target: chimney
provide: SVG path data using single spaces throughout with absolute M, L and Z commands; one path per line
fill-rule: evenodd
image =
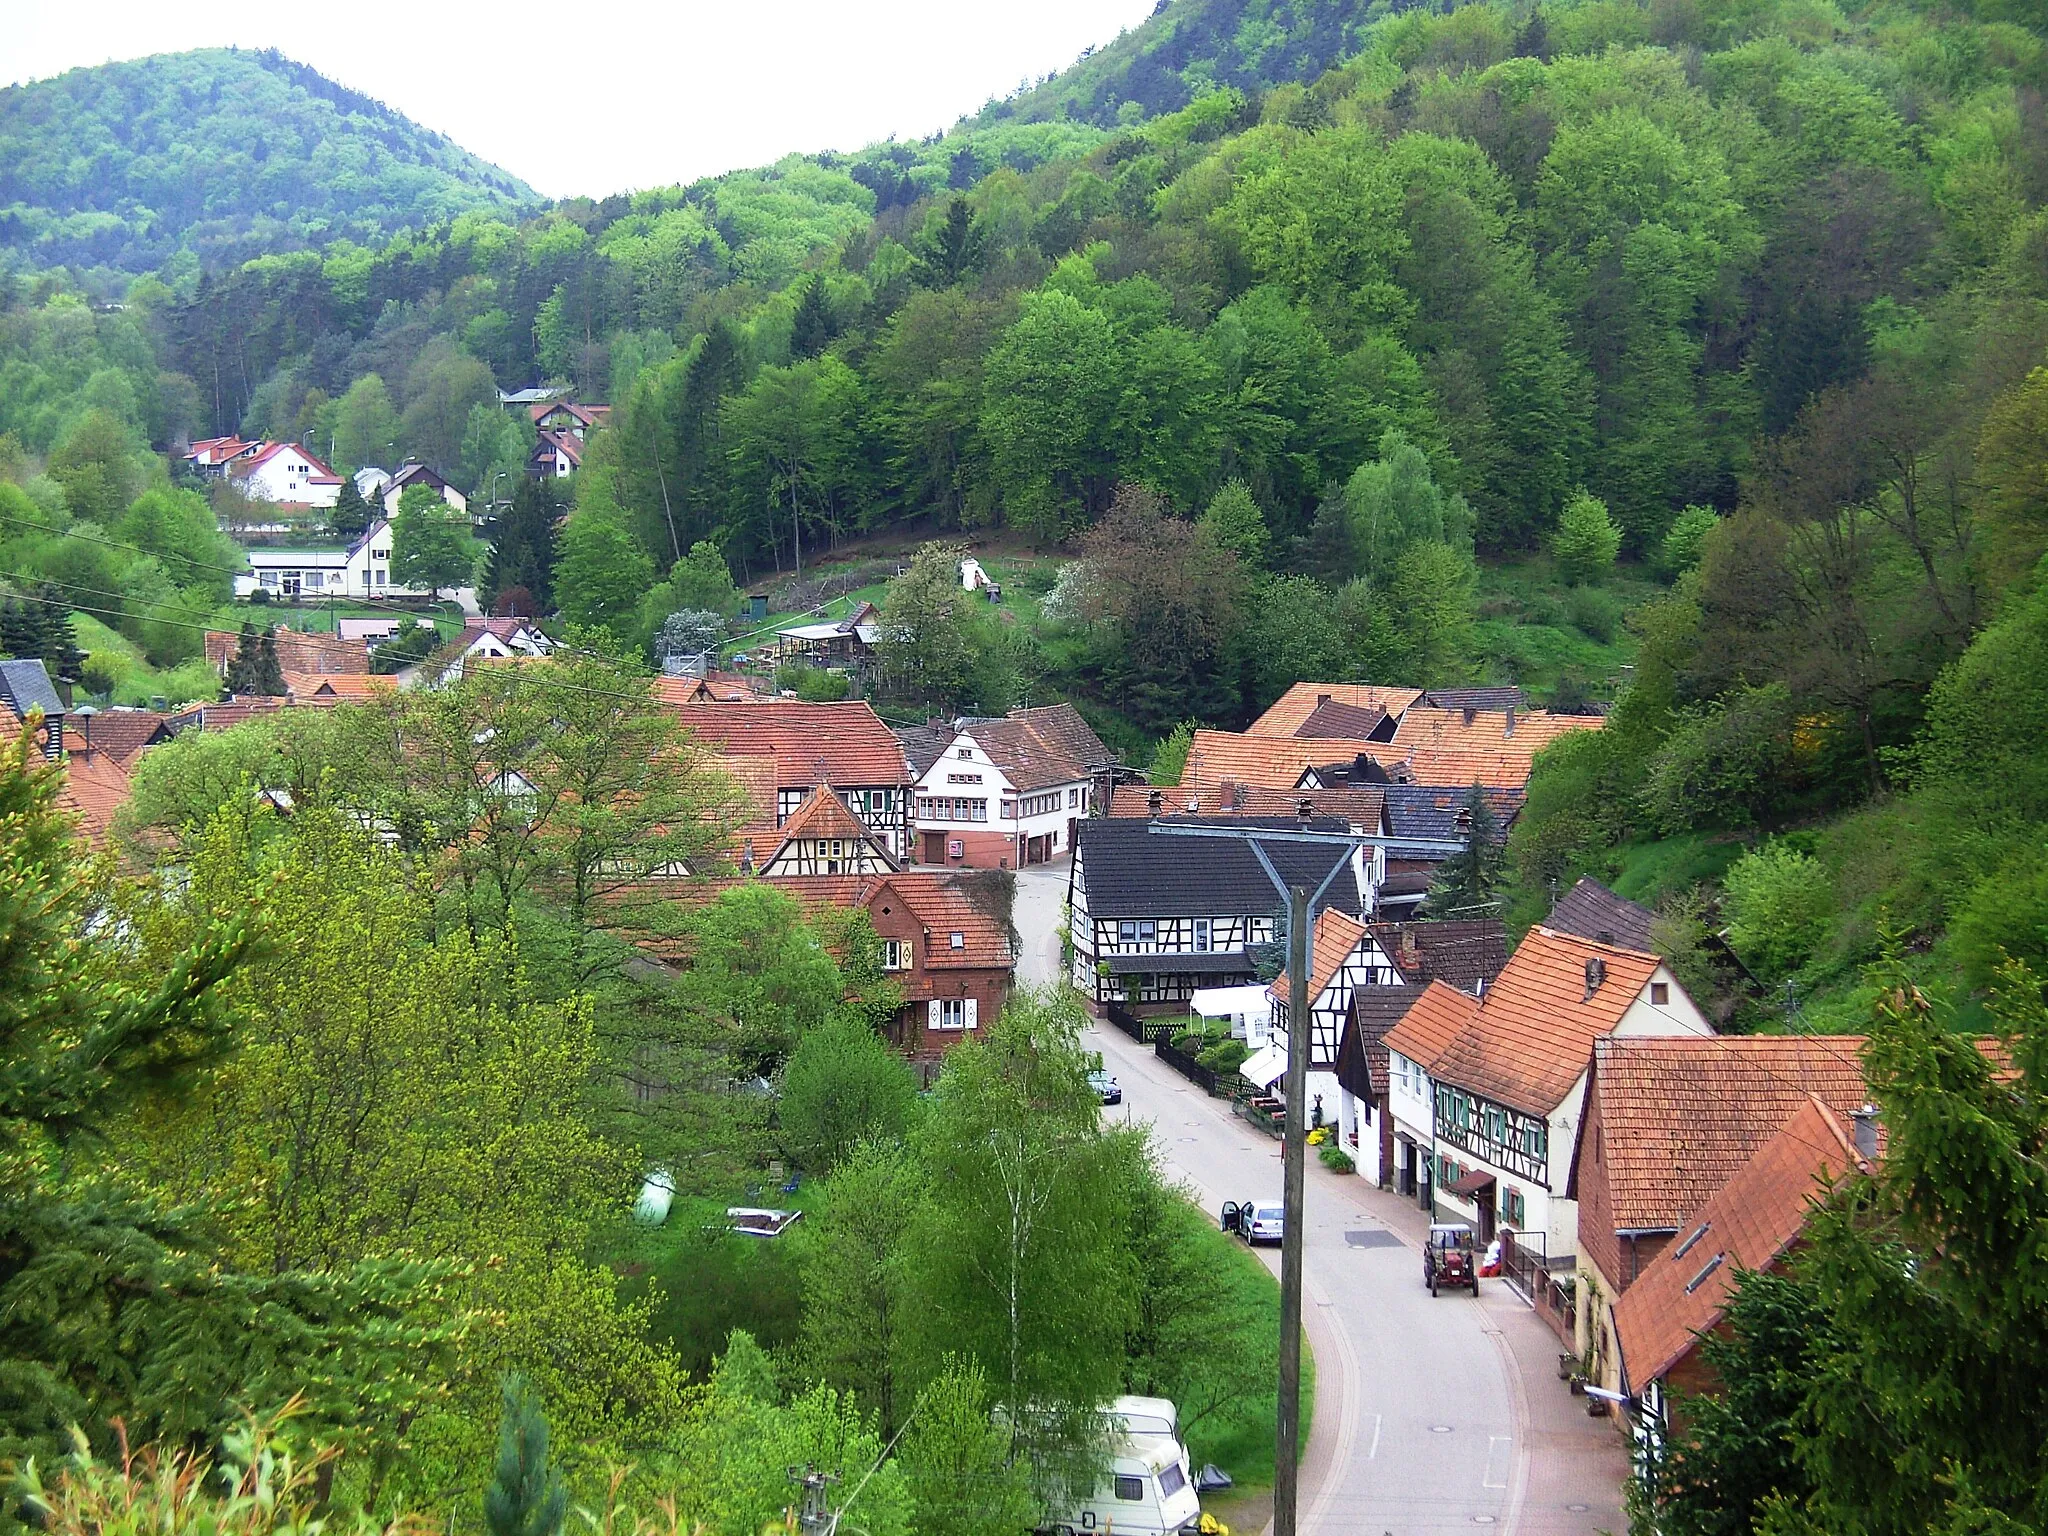
M 1297 817 L 1302 829 L 1307 830 L 1313 818 L 1313 802 L 1309 797 L 1304 797 L 1299 800 L 1297 807 Z
M 1879 1110 L 1874 1104 L 1866 1102 L 1863 1106 L 1852 1113 L 1853 1129 L 1852 1141 L 1857 1153 L 1866 1163 L 1875 1163 L 1878 1150 L 1878 1134 L 1881 1118 Z
M 1225 780 L 1219 789 L 1220 809 L 1227 812 L 1233 812 L 1239 808 L 1240 800 L 1240 787 L 1235 780 Z
M 1464 726 L 1471 727 L 1476 721 L 1477 710 L 1476 706 L 1465 706 L 1462 711 Z
M 1505 713 L 1505 736 L 1511 738 L 1514 733 L 1517 721 L 1515 708 L 1510 704 Z
M 1317 703 L 1318 707 L 1332 703 L 1333 699 L 1332 695 L 1328 693 L 1322 693 L 1317 695 Z
M 1148 813 L 1151 819 L 1155 820 L 1161 815 L 1163 807 L 1163 794 L 1160 790 L 1154 789 L 1148 794 Z
M 1401 929 L 1399 939 L 1400 962 L 1403 970 L 1412 970 L 1419 958 L 1419 946 L 1416 934 L 1411 926 L 1404 924 Z
M 1604 960 L 1596 956 L 1588 959 L 1585 963 L 1584 973 L 1586 989 L 1583 1001 L 1591 999 L 1606 979 L 1606 968 Z

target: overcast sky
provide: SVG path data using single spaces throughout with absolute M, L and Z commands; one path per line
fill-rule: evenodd
M 383 102 L 553 195 L 600 195 L 765 163 L 791 151 L 848 150 L 887 136 L 921 137 L 1118 34 L 1152 12 L 1154 0 L 603 0 L 587 4 L 378 0 L 286 5 L 276 0 L 221 0 L 177 8 L 154 0 L 20 5 L 0 32 L 0 83 L 46 78 L 74 67 L 204 46 L 273 47 Z

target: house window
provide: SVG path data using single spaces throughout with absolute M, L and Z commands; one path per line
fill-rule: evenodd
M 1018 811 L 1018 802 L 1014 800 L 1003 800 L 1001 804 L 1001 816 L 1005 819 L 1015 819 Z
M 1511 1186 L 1503 1186 L 1500 1199 L 1500 1216 L 1505 1223 L 1518 1229 L 1525 1227 L 1527 1218 L 1525 1197 L 1520 1190 Z
M 982 784 L 983 776 L 978 773 L 948 773 L 947 782 L 953 784 Z
M 1650 987 L 1650 1000 L 1653 1005 L 1662 1006 L 1669 1004 L 1669 984 L 1661 982 L 1651 982 Z
M 949 948 L 956 950 L 964 950 L 964 933 L 956 931 L 949 934 Z
M 940 1001 L 940 1015 L 939 1028 L 949 1030 L 960 1030 L 966 1028 L 966 999 L 945 999 Z
M 1211 953 L 1211 930 L 1210 919 L 1194 919 L 1194 937 L 1193 948 L 1196 953 Z
M 896 971 L 908 969 L 910 965 L 910 945 L 906 940 L 890 939 L 882 941 L 882 963 L 884 971 Z
M 971 820 L 984 823 L 988 818 L 988 800 L 982 799 L 971 802 L 972 813 Z
M 1070 788 L 1067 793 L 1067 804 L 1070 809 L 1079 807 L 1081 792 L 1079 788 Z
M 973 756 L 973 751 L 971 747 L 961 747 L 957 749 L 956 755 L 959 759 L 968 760 L 972 760 Z
M 1124 944 L 1136 943 L 1137 924 L 1133 921 L 1120 921 L 1118 925 L 1118 942 Z

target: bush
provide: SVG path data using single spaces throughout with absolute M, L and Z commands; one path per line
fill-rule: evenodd
M 1228 1038 L 1207 1047 L 1197 1054 L 1196 1059 L 1201 1065 L 1221 1074 L 1235 1072 L 1251 1054 L 1247 1042 L 1234 1038 Z
M 2048 850 L 2034 847 L 2012 856 L 1993 873 L 1978 881 L 1958 906 L 1948 931 L 1966 981 L 1976 991 L 1987 992 L 1999 983 L 1998 970 L 2009 960 L 2024 961 L 2038 978 L 2048 978 Z
M 1601 582 L 1612 571 L 1622 538 L 1621 530 L 1613 523 L 1605 502 L 1581 489 L 1564 506 L 1551 544 L 1560 577 L 1576 585 Z
M 1355 1172 L 1355 1162 L 1335 1141 L 1324 1143 L 1319 1149 L 1318 1156 L 1324 1167 L 1335 1173 L 1348 1174 Z
M 1724 881 L 1729 917 L 1728 940 L 1747 965 L 1765 982 L 1775 982 L 1795 973 L 1813 954 L 1826 936 L 1834 907 L 1834 890 L 1827 869 L 1816 859 L 1780 841 L 1744 855 L 1729 870 Z
M 1673 835 L 1704 825 L 1750 826 L 1794 785 L 1793 737 L 1795 718 L 1790 693 L 1781 682 L 1759 688 L 1734 690 L 1725 697 L 1684 714 L 1650 758 L 1640 802 L 1649 822 L 1662 834 Z
M 1610 643 L 1620 627 L 1623 613 L 1623 603 L 1618 597 L 1597 587 L 1579 586 L 1570 590 L 1565 603 L 1565 613 L 1570 624 L 1589 638 L 1603 644 Z
M 790 663 L 776 669 L 775 684 L 778 690 L 792 692 L 800 699 L 807 702 L 835 702 L 846 698 L 850 690 L 850 682 L 846 675 L 821 669 L 802 663 Z

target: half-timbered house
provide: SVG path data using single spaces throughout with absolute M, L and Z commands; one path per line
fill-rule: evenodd
M 1152 821 L 1104 817 L 1081 822 L 1069 880 L 1072 947 L 1071 982 L 1097 1010 L 1116 1004 L 1143 1009 L 1186 1008 L 1197 989 L 1250 984 L 1259 978 L 1260 960 L 1252 951 L 1273 944 L 1284 899 L 1276 892 L 1252 849 L 1238 837 L 1201 838 L 1155 834 Z M 1324 898 L 1328 909 L 1357 916 L 1369 910 L 1377 863 L 1357 849 L 1347 854 L 1327 846 L 1282 841 L 1265 849 L 1283 879 L 1318 886 L 1340 856 L 1346 862 Z M 1299 830 L 1299 820 L 1179 817 L 1173 825 Z M 1310 829 L 1346 833 L 1347 822 L 1316 817 Z
M 1407 1157 L 1430 1159 L 1422 1184 L 1440 1215 L 1470 1221 L 1486 1241 L 1503 1225 L 1555 1266 L 1577 1253 L 1577 1209 L 1566 1185 L 1594 1042 L 1607 1036 L 1711 1035 L 1708 1023 L 1658 956 L 1629 951 L 1539 927 L 1530 932 L 1478 1002 L 1435 981 L 1385 1037 L 1398 1090 L 1390 1095 L 1397 1142 L 1408 1143 Z
M 1325 1119 L 1336 1123 L 1342 1136 L 1348 1111 L 1350 1132 L 1357 1133 L 1358 1103 L 1345 1095 L 1336 1074 L 1339 1049 L 1356 993 L 1398 983 L 1399 973 L 1366 924 L 1342 912 L 1325 909 L 1315 919 L 1310 951 L 1307 1104 L 1312 1120 L 1319 1105 Z M 1261 1088 L 1271 1088 L 1285 1070 L 1292 1036 L 1289 974 L 1284 970 L 1268 989 L 1272 999 L 1272 1032 L 1269 1047 L 1244 1063 L 1243 1074 Z M 1372 1177 L 1379 1175 L 1375 1160 Z
M 889 853 L 880 836 L 853 814 L 835 788 L 826 783 L 814 789 L 782 826 L 743 834 L 738 862 L 741 871 L 773 879 L 806 876 L 875 875 L 891 873 L 901 867 Z

